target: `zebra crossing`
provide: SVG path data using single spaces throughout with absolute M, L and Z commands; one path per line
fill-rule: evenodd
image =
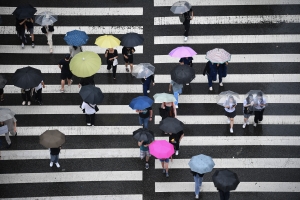
M 107 2 L 102 5 L 88 7 L 77 1 L 70 7 L 62 7 L 50 2 L 45 7 L 38 3 L 37 12 L 48 10 L 59 15 L 59 20 L 55 26 L 53 55 L 48 55 L 48 50 L 43 41 L 43 37 L 38 26 L 35 27 L 36 45 L 34 49 L 27 47 L 22 50 L 14 34 L 13 17 L 10 15 L 18 4 L 13 0 L 0 8 L 0 14 L 5 22 L 0 27 L 1 42 L 0 47 L 0 71 L 9 79 L 16 69 L 28 65 L 41 70 L 44 76 L 46 87 L 43 91 L 44 105 L 21 106 L 20 89 L 14 86 L 10 79 L 5 89 L 5 102 L 0 106 L 9 108 L 17 113 L 18 125 L 18 137 L 11 137 L 13 146 L 8 150 L 1 149 L 0 180 L 1 199 L 45 199 L 49 200 L 72 199 L 98 199 L 111 200 L 190 199 L 194 197 L 194 183 L 187 164 L 191 156 L 202 153 L 213 157 L 216 169 L 225 168 L 231 169 L 239 175 L 241 182 L 236 191 L 231 195 L 231 199 L 297 199 L 300 191 L 299 173 L 300 159 L 299 155 L 300 95 L 299 87 L 300 73 L 299 69 L 300 55 L 294 46 L 299 46 L 300 36 L 291 29 L 300 23 L 300 13 L 293 12 L 290 16 L 280 12 L 276 13 L 237 14 L 240 7 L 252 9 L 255 5 L 263 9 L 274 6 L 300 6 L 299 0 L 256 0 L 250 1 L 226 0 L 222 1 L 208 0 L 190 0 L 196 15 L 191 23 L 190 35 L 187 42 L 183 42 L 183 27 L 168 9 L 176 0 L 156 0 L 145 2 L 133 0 L 125 1 L 123 5 L 116 6 L 116 2 Z M 176 46 L 185 45 L 190 46 L 199 53 L 194 58 L 196 77 L 189 86 L 185 86 L 179 100 L 178 119 L 185 123 L 185 136 L 182 141 L 179 155 L 174 157 L 170 163 L 169 180 L 162 175 L 160 161 L 151 157 L 149 170 L 144 170 L 144 164 L 139 157 L 139 151 L 136 141 L 132 139 L 132 132 L 140 127 L 136 113 L 127 106 L 131 99 L 142 94 L 142 84 L 126 72 L 121 54 L 121 47 L 117 48 L 119 55 L 119 63 L 117 71 L 117 81 L 113 82 L 106 69 L 103 49 L 93 45 L 93 39 L 102 34 L 112 34 L 118 37 L 128 32 L 135 32 L 143 35 L 145 39 L 144 45 L 137 47 L 133 63 L 150 62 L 156 67 L 155 86 L 151 86 L 150 97 L 159 92 L 167 92 L 170 79 L 169 70 L 179 61 L 166 55 Z M 102 65 L 95 77 L 96 86 L 101 88 L 106 97 L 97 114 L 95 127 L 85 127 L 83 114 L 79 107 L 81 100 L 79 94 L 78 79 L 74 78 L 74 83 L 70 86 L 66 86 L 64 95 L 59 93 L 59 69 L 56 64 L 63 54 L 68 53 L 68 47 L 62 39 L 65 33 L 74 29 L 86 31 L 90 38 L 88 44 L 82 49 L 98 52 L 102 59 Z M 228 51 L 232 53 L 228 77 L 224 78 L 224 87 L 208 93 L 206 77 L 202 75 L 207 50 L 221 46 L 230 47 Z M 251 125 L 242 130 L 242 104 L 244 94 L 254 88 L 267 92 L 269 102 L 262 124 L 255 128 Z M 66 141 L 60 154 L 61 169 L 49 168 L 49 151 L 38 144 L 38 136 L 43 132 L 50 129 L 58 129 L 66 135 Z M 235 118 L 234 135 L 230 134 L 221 108 L 215 104 L 218 93 L 226 89 L 240 93 L 241 97 Z M 218 199 L 218 193 L 211 180 L 212 172 L 205 175 L 200 198 L 205 199 Z M 158 105 L 153 105 L 154 121 L 149 123 L 150 129 L 154 131 L 156 139 L 167 140 L 158 127 L 161 118 L 158 114 Z M 283 31 L 266 31 L 261 34 L 252 30 L 253 25 L 259 25 L 259 29 L 269 28 L 269 24 L 283 24 L 290 29 Z M 222 6 L 229 8 L 234 12 L 230 16 L 214 11 Z M 234 30 L 227 29 L 216 34 L 215 25 L 227 26 Z M 211 12 L 210 16 L 202 16 L 198 11 L 204 8 Z M 78 25 L 74 22 L 68 22 L 73 17 L 84 17 L 83 21 L 78 20 Z M 211 33 L 202 32 L 203 26 L 213 29 Z M 281 46 L 292 48 L 280 51 Z M 263 49 L 255 45 L 266 45 Z M 98 26 L 93 18 L 100 21 Z M 242 33 L 236 33 L 240 29 L 244 29 Z M 113 25 L 108 24 L 111 19 Z

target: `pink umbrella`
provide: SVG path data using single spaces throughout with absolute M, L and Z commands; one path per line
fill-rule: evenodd
M 165 159 L 171 157 L 174 153 L 174 146 L 168 142 L 164 140 L 154 140 L 149 146 L 149 148 L 150 154 L 159 159 Z
M 207 59 L 213 63 L 219 63 L 221 64 L 226 62 L 230 60 L 231 58 L 231 57 L 230 53 L 229 53 L 223 49 L 219 48 L 214 48 L 216 49 L 211 50 L 206 53 L 206 59 Z
M 192 48 L 184 46 L 181 47 L 178 47 L 172 50 L 169 54 L 171 57 L 183 58 L 184 57 L 191 57 L 197 54 Z

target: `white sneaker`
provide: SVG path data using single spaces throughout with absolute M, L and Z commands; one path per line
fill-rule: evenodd
M 87 123 L 88 126 L 91 126 L 91 123 Z
M 175 105 L 176 108 L 178 108 L 178 105 Z
M 56 163 L 55 163 L 58 169 L 59 167 L 60 169 L 60 166 L 58 162 Z
M 247 120 L 246 124 L 247 123 L 248 126 L 250 124 L 248 120 Z
M 211 87 L 209 87 L 209 90 L 212 91 L 214 89 Z
M 189 37 L 184 37 L 184 41 L 186 42 L 188 38 Z
M 233 133 L 233 129 L 231 127 L 230 129 L 230 133 Z
M 27 103 L 24 101 L 23 100 L 22 105 L 25 105 Z
M 253 123 L 253 126 L 256 127 L 258 125 L 255 123 Z
M 223 86 L 223 83 L 222 82 L 218 85 Z
M 227 123 L 230 124 L 230 119 L 227 119 Z
M 244 123 L 243 126 L 244 129 L 246 127 L 246 123 Z
M 22 47 L 23 50 L 25 47 L 23 42 L 21 47 Z
M 186 83 L 186 85 L 189 85 L 189 83 Z
M 199 199 L 199 195 L 195 195 L 195 199 Z
M 178 155 L 179 153 L 178 149 L 177 151 L 176 149 L 175 155 Z
M 54 166 L 53 165 L 53 162 L 50 162 L 50 167 Z
M 147 93 L 150 93 L 150 90 L 147 90 Z
M 31 103 L 32 102 L 28 101 L 28 105 L 31 105 Z

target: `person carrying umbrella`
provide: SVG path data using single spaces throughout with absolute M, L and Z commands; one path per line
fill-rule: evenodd
M 116 77 L 117 63 L 114 62 L 114 60 L 118 58 L 118 53 L 117 49 L 112 48 L 108 48 L 105 53 L 105 57 L 107 58 L 107 70 L 111 70 L 109 69 L 113 68 L 113 78 L 115 81 Z
M 147 141 L 145 141 L 141 140 L 143 141 L 138 141 L 138 145 L 140 148 L 140 157 L 142 161 L 145 157 L 145 168 L 148 169 L 149 169 L 149 159 L 151 156 L 149 152 L 149 147 L 150 143 L 147 139 Z
M 222 64 L 217 64 L 217 69 L 219 80 L 219 85 L 222 86 L 223 86 L 222 79 L 222 78 L 227 76 L 227 68 L 228 62 L 226 62 Z
M 35 92 L 35 101 L 39 103 L 39 105 L 43 105 L 42 98 L 42 88 L 45 88 L 45 83 L 44 85 L 43 79 L 40 84 L 36 87 L 34 88 Z
M 47 38 L 47 42 L 48 40 L 47 44 L 48 44 L 50 49 L 50 53 L 53 53 L 53 43 L 52 36 L 54 31 L 54 27 L 52 23 L 51 25 L 46 25 L 42 26 L 42 31 L 45 35 Z
M 135 53 L 135 48 L 133 47 L 125 47 L 125 45 L 122 49 L 122 53 L 124 58 L 125 63 L 126 71 L 129 72 L 128 65 L 129 63 L 130 67 L 130 73 L 132 73 L 133 69 L 133 53 Z
M 230 133 L 233 133 L 233 130 L 234 118 L 236 115 L 236 113 L 235 108 L 237 104 L 234 98 L 232 97 L 234 96 L 229 96 L 227 101 L 223 104 L 225 111 L 225 117 L 226 115 L 228 119 L 227 121 L 229 125 L 230 123 Z
M 34 41 L 34 23 L 33 18 L 27 18 L 25 22 L 25 26 L 28 33 L 29 32 L 31 36 L 32 45 L 31 43 L 32 48 L 36 47 L 35 46 Z
M 72 81 L 73 83 L 72 77 L 73 75 L 71 71 L 70 70 L 70 54 L 66 54 L 68 55 L 65 55 L 65 58 L 60 60 L 58 64 L 58 66 L 61 70 L 61 87 L 60 92 L 62 93 L 64 92 L 65 80 L 66 78 L 69 86 L 70 84 L 71 86 Z
M 48 149 L 50 150 L 50 167 L 54 166 L 53 165 L 54 162 L 56 166 L 58 168 L 60 168 L 60 164 L 58 163 L 60 150 L 61 150 L 61 146 L 57 147 L 59 148 L 52 148 Z
M 152 80 L 153 87 L 155 85 L 154 76 L 153 74 L 151 75 L 150 76 L 146 78 L 142 78 L 141 81 L 143 85 L 143 92 L 144 96 L 148 96 L 148 93 L 150 93 L 150 85 Z
M 174 146 L 175 150 L 175 155 L 178 155 L 179 153 L 179 145 L 181 141 L 184 136 L 184 132 L 182 130 L 177 133 L 169 133 L 169 143 L 170 143 Z
M 185 29 L 184 36 L 184 41 L 186 42 L 188 39 L 190 26 L 190 22 L 193 18 L 194 14 L 192 8 L 190 8 L 189 11 L 188 11 L 184 13 L 183 14 L 185 20 L 184 20 L 183 24 Z
M 192 174 L 194 178 L 195 186 L 195 199 L 199 199 L 200 191 L 200 187 L 201 189 L 204 174 L 202 174 L 192 171 L 190 171 Z
M 27 105 L 31 105 L 31 90 L 34 88 L 28 88 L 26 89 L 22 88 L 21 91 L 22 101 L 23 99 L 22 105 L 26 105 L 26 101 L 27 103 Z
M 191 68 L 193 64 L 192 62 L 193 58 L 194 57 L 182 57 L 184 58 L 180 58 L 179 63 L 182 65 L 189 65 Z
M 254 118 L 254 122 L 253 126 L 256 127 L 258 123 L 262 121 L 263 119 L 263 113 L 267 102 L 266 101 L 265 97 L 263 97 L 263 93 L 261 92 L 257 92 L 256 97 L 254 100 L 254 106 L 253 104 L 254 109 L 254 113 L 255 117 Z
M 96 106 L 98 105 L 94 104 L 91 104 L 84 101 L 83 102 L 81 106 L 82 111 L 83 109 L 83 113 L 85 113 L 87 126 L 94 126 L 95 122 L 95 113 L 97 112 L 96 110 Z
M 250 116 L 254 113 L 253 112 L 251 108 L 252 107 L 254 103 L 253 99 L 253 95 L 251 94 L 250 93 L 244 101 L 243 104 L 243 109 L 244 119 L 243 128 L 245 128 L 247 124 L 248 126 L 249 124 L 249 120 Z
M 169 87 L 169 91 L 170 93 L 173 88 L 173 93 L 176 100 L 175 103 L 175 107 L 178 108 L 178 98 L 180 93 L 181 95 L 183 86 L 184 85 L 176 83 L 175 81 L 171 80 Z
M 144 126 L 142 127 L 148 129 L 148 122 L 151 121 L 152 121 L 153 111 L 152 112 L 152 107 L 149 107 L 144 109 L 138 110 L 135 111 L 139 114 L 139 121 L 140 125 Z
M 206 65 L 203 72 L 203 76 L 207 75 L 208 80 L 209 90 L 212 91 L 213 89 L 212 85 L 212 81 L 216 81 L 217 71 L 217 64 L 215 63 L 213 63 L 209 61 L 206 64 Z
M 18 37 L 21 39 L 22 43 L 21 46 L 23 50 L 25 47 L 25 43 L 27 43 L 25 35 L 25 24 L 27 19 L 20 19 L 22 20 L 16 19 L 16 29 Z
M 161 109 L 163 109 L 167 112 L 167 116 L 165 117 L 175 117 L 176 119 L 177 115 L 176 107 L 174 103 L 175 102 L 163 102 L 161 105 Z
M 92 76 L 84 78 L 81 78 L 79 83 L 78 86 L 79 88 L 86 85 L 94 85 L 95 87 L 94 76 L 93 74 Z

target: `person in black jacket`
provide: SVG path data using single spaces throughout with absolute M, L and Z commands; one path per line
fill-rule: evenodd
M 222 78 L 227 76 L 227 68 L 228 62 L 226 62 L 222 64 L 217 64 L 217 68 L 219 80 L 219 85 L 222 86 L 223 86 L 222 79 Z
M 191 172 L 193 175 L 195 183 L 195 199 L 199 199 L 200 190 L 202 183 L 204 174 L 196 173 L 198 172 L 191 171 Z
M 32 46 L 33 49 L 35 47 L 34 40 L 34 22 L 32 18 L 27 18 L 25 24 L 25 26 L 27 30 L 27 32 L 29 32 L 31 36 Z
M 182 131 L 179 132 L 175 134 L 171 133 L 169 133 L 169 143 L 170 143 L 174 146 L 175 150 L 175 155 L 178 155 L 179 153 L 179 145 L 181 141 L 184 136 L 184 132 Z
M 185 36 L 184 39 L 185 43 L 187 41 L 189 34 L 190 24 L 190 20 L 194 19 L 193 18 L 193 11 L 191 7 L 190 10 L 184 13 L 183 13 L 185 21 L 183 23 L 185 29 L 184 36 Z
M 212 85 L 212 81 L 216 81 L 217 71 L 217 64 L 215 63 L 211 63 L 209 60 L 206 64 L 206 65 L 203 72 L 203 76 L 205 76 L 205 74 L 207 74 L 209 89 L 211 91 L 213 90 Z
M 129 63 L 130 65 L 130 73 L 132 73 L 133 67 L 133 53 L 135 52 L 135 48 L 133 47 L 123 47 L 122 52 L 122 54 L 124 58 L 125 63 L 126 71 L 129 72 L 128 65 Z
M 220 196 L 220 200 L 229 200 L 230 195 L 230 191 L 227 191 L 225 192 L 217 188 L 219 192 Z
M 58 169 L 60 167 L 59 162 L 58 164 L 60 149 L 61 151 L 61 146 L 57 148 L 50 148 L 50 162 L 51 160 L 50 165 L 51 168 L 53 165 L 53 163 L 55 163 Z
M 26 48 L 25 47 L 25 43 L 27 43 L 25 35 L 25 24 L 27 19 L 21 20 L 16 19 L 16 29 L 18 37 L 21 39 L 22 43 L 22 49 Z
M 113 65 L 114 59 L 117 59 L 118 57 L 118 51 L 116 49 L 110 48 L 108 49 L 107 49 L 105 53 L 105 57 L 107 58 L 107 70 L 110 70 L 112 66 L 113 70 L 113 79 L 116 80 L 116 75 L 117 65 Z

